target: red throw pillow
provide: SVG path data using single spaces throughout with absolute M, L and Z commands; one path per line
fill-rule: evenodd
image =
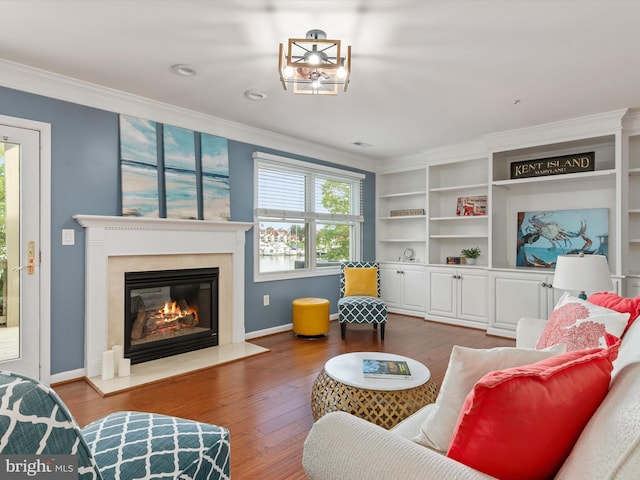
M 619 339 L 611 348 L 567 352 L 526 366 L 492 372 L 482 378 L 468 395 L 460 415 L 447 456 L 480 471 L 503 480 L 516 480 L 552 478 L 571 451 L 581 432 L 608 392 L 613 360 L 617 357 Z
M 590 303 L 622 313 L 629 313 L 630 316 L 625 331 L 630 327 L 633 322 L 640 314 L 640 297 L 631 298 L 623 297 L 611 292 L 599 292 L 591 295 L 587 300 Z

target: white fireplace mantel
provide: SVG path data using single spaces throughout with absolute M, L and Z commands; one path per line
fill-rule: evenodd
M 244 260 L 245 232 L 252 227 L 252 223 L 147 218 L 87 215 L 74 215 L 74 220 L 86 229 L 85 249 L 85 368 L 87 377 L 100 376 L 102 365 L 102 353 L 108 349 L 108 257 L 157 255 L 230 254 L 232 258 L 232 294 L 230 343 L 241 343 L 245 341 L 244 318 Z

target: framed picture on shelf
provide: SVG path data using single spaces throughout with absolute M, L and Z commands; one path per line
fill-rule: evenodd
M 481 196 L 459 197 L 457 198 L 456 216 L 481 216 L 486 215 L 487 195 Z
M 608 256 L 609 218 L 609 212 L 607 208 L 589 209 L 561 210 L 518 212 L 517 217 L 517 242 L 516 265 L 528 267 L 555 268 L 558 255 L 585 253 Z

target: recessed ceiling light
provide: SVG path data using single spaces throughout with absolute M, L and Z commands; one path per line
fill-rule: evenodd
M 267 94 L 259 90 L 253 89 L 245 91 L 244 96 L 248 99 L 254 101 L 258 101 L 263 100 L 267 98 Z
M 199 74 L 199 69 L 191 65 L 185 64 L 177 64 L 171 66 L 171 70 L 176 74 L 182 76 L 193 76 Z

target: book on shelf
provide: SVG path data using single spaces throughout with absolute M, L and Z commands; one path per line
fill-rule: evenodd
M 406 361 L 391 360 L 363 359 L 363 374 L 365 378 L 385 378 L 406 379 L 410 379 L 412 378 L 409 366 Z
M 481 216 L 486 215 L 487 196 L 458 197 L 457 201 L 456 216 Z

